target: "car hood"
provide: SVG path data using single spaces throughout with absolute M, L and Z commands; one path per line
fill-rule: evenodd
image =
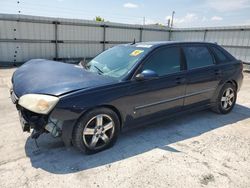
M 19 97 L 25 94 L 34 93 L 47 94 L 52 95 L 59 96 L 63 94 L 82 89 L 106 85 L 113 83 L 118 82 L 118 81 L 110 77 L 99 75 L 95 73 L 89 72 L 79 66 L 60 62 L 53 61 L 47 60 L 37 59 L 35 60 L 31 60 L 27 62 L 15 71 L 12 78 L 13 88 L 15 94 Z

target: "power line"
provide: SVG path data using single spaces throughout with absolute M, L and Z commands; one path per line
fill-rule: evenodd
M 88 16 L 88 19 L 93 19 L 94 17 L 100 15 L 98 16 L 104 17 L 107 21 L 107 19 L 111 19 L 110 21 L 115 20 L 113 19 L 120 20 L 125 20 L 134 23 L 138 24 L 141 23 L 141 18 L 138 16 L 130 16 L 114 13 L 113 12 L 111 17 L 107 12 L 94 12 L 94 13 L 88 10 L 73 8 L 57 7 L 56 11 L 55 12 L 55 7 L 49 6 L 49 5 L 38 2 L 34 3 L 33 2 L 25 3 L 20 3 L 20 1 L 16 1 L 17 4 L 18 14 L 28 14 L 40 16 L 49 16 L 57 17 L 74 18 L 78 18 L 84 16 Z M 5 5 L 9 6 L 13 6 L 13 2 L 5 2 Z M 146 20 L 144 18 L 143 23 L 146 24 Z M 154 19 L 153 17 L 152 17 L 148 19 Z M 159 20 L 159 18 L 154 18 L 157 20 Z

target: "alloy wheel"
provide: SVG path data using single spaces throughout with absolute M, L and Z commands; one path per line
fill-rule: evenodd
M 233 89 L 231 88 L 227 88 L 224 92 L 221 99 L 221 105 L 224 110 L 228 110 L 233 106 L 235 99 L 235 94 Z
M 114 134 L 114 122 L 110 116 L 106 114 L 99 114 L 90 119 L 87 123 L 83 131 L 83 140 L 86 146 L 91 149 L 94 150 L 100 149 L 104 147 L 109 143 L 112 138 Z

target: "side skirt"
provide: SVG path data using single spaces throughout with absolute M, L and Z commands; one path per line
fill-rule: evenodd
M 207 104 L 207 105 L 200 106 L 195 108 L 192 108 L 184 110 L 171 114 L 163 113 L 159 113 L 138 119 L 139 120 L 134 120 L 124 124 L 124 126 L 122 130 L 122 132 L 125 132 L 131 129 L 132 129 L 145 126 L 151 125 L 151 124 L 160 122 L 164 120 L 173 118 L 177 116 L 188 114 L 194 112 L 206 110 L 210 108 L 211 108 L 212 105 L 211 104 Z

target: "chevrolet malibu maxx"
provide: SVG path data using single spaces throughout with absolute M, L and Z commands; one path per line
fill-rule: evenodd
M 241 61 L 237 60 L 229 53 L 217 44 L 200 42 L 145 42 L 119 45 L 105 51 L 90 61 L 79 65 L 75 65 L 47 60 L 38 59 L 28 61 L 14 72 L 12 79 L 11 99 L 16 106 L 19 113 L 22 130 L 28 132 L 32 129 L 31 137 L 37 139 L 42 133 L 50 133 L 55 137 L 61 137 L 67 147 L 72 145 L 81 151 L 87 153 L 94 153 L 108 148 L 114 145 L 121 131 L 130 125 L 140 125 L 185 112 L 209 109 L 221 114 L 227 114 L 233 109 L 243 78 L 243 66 Z

